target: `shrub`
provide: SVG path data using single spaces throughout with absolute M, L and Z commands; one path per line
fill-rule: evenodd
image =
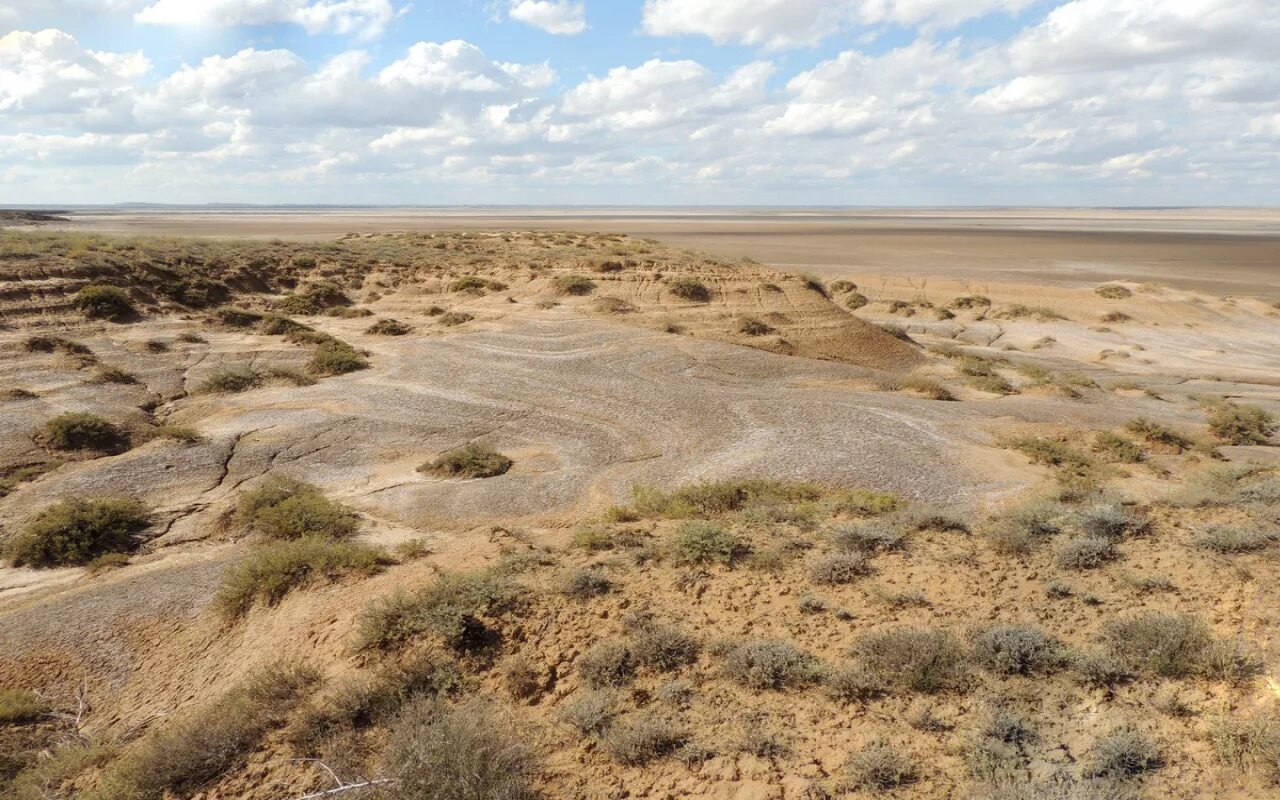
M 448 288 L 452 292 L 480 292 L 484 290 L 504 291 L 508 288 L 507 284 L 494 280 L 474 275 L 468 275 L 453 281 Z
M 328 307 L 350 305 L 351 299 L 339 285 L 330 281 L 319 281 L 308 286 L 300 292 L 295 293 L 281 300 L 276 307 L 289 314 L 320 314 Z
M 485 615 L 496 614 L 508 608 L 516 597 L 515 589 L 505 577 L 489 571 L 474 572 L 440 576 L 435 582 L 412 593 L 399 592 L 370 604 L 361 614 L 357 623 L 357 648 L 389 650 L 402 646 L 418 636 L 431 633 L 451 647 L 461 650 L 475 649 L 489 642 L 489 631 L 480 618 Z
M 241 764 L 271 730 L 283 724 L 289 712 L 299 705 L 320 676 L 308 668 L 277 668 L 261 672 L 212 703 L 147 736 L 124 757 L 112 764 L 103 774 L 97 796 L 103 800 L 160 800 L 167 795 L 189 797 L 215 779 Z
M 1170 678 L 1186 677 L 1202 670 L 1213 643 L 1210 631 L 1206 624 L 1194 616 L 1154 612 L 1109 622 L 1102 632 L 1101 640 L 1108 653 L 1131 668 Z
M 89 574 L 95 576 L 101 573 L 112 570 L 122 568 L 130 563 L 129 556 L 124 553 L 114 552 L 112 553 L 106 553 L 95 558 L 86 564 L 86 569 Z
M 278 604 L 290 591 L 324 581 L 334 581 L 351 574 L 373 575 L 390 561 L 380 550 L 355 542 L 339 542 L 316 536 L 307 536 L 296 540 L 273 542 L 259 548 L 248 557 L 226 572 L 214 602 L 225 617 L 243 616 L 258 602 L 268 606 Z
M 35 398 L 39 396 L 31 391 L 23 388 L 13 387 L 0 390 L 0 401 L 16 401 Z
M 178 341 L 190 344 L 205 344 L 208 340 L 196 333 L 187 332 L 180 334 L 176 337 Z
M 273 314 L 265 317 L 259 327 L 259 334 L 271 336 L 297 336 L 300 332 L 317 333 L 311 328 L 285 316 Z
M 824 676 L 823 681 L 829 693 L 836 699 L 843 702 L 863 701 L 881 695 L 884 691 L 884 685 L 880 678 L 861 664 L 848 664 L 830 670 Z
M 929 399 L 937 401 L 955 401 L 956 397 L 947 387 L 935 380 L 919 376 L 908 376 L 899 382 L 902 389 L 912 391 Z
M 987 531 L 988 537 L 998 552 L 1013 555 L 1024 555 L 1049 538 L 1061 532 L 1060 520 L 1065 512 L 1059 503 L 1047 500 L 1030 500 L 1013 507 L 994 520 Z
M 532 800 L 537 796 L 532 784 L 539 771 L 538 760 L 521 735 L 494 708 L 477 699 L 449 709 L 430 697 L 410 703 L 389 730 L 390 745 L 385 756 L 387 771 L 398 780 L 382 790 L 392 800 Z
M 566 575 L 562 584 L 563 593 L 573 598 L 584 599 L 594 597 L 608 593 L 612 588 L 612 582 L 604 571 L 598 568 L 582 568 L 573 570 Z
M 50 449 L 69 451 L 93 450 L 103 452 L 113 452 L 124 448 L 127 444 L 127 439 L 118 427 L 97 415 L 79 412 L 70 412 L 56 416 L 45 423 L 38 434 L 41 444 Z
M 1228 526 L 1213 526 L 1202 531 L 1194 540 L 1195 546 L 1222 554 L 1234 554 L 1254 552 L 1265 549 L 1280 538 L 1280 533 L 1252 528 L 1248 529 Z
M 344 374 L 364 369 L 370 366 L 367 358 L 359 351 L 347 343 L 336 340 L 332 340 L 318 344 L 307 364 L 307 370 L 314 375 L 325 377 Z
M 870 573 L 870 568 L 865 556 L 857 552 L 839 552 L 822 557 L 809 568 L 809 577 L 813 582 L 826 585 L 838 585 L 850 583 L 857 579 Z
M 1125 535 L 1144 532 L 1149 524 L 1146 518 L 1138 512 L 1118 503 L 1104 503 L 1091 506 L 1077 512 L 1074 518 L 1076 524 L 1085 536 L 1116 541 L 1122 539 Z
M 997 374 L 982 376 L 975 376 L 968 379 L 965 383 L 970 387 L 983 392 L 1002 395 L 1008 395 L 1017 394 L 1018 392 L 1007 379 Z
M 616 705 L 617 701 L 616 695 L 611 690 L 593 690 L 579 693 L 568 700 L 558 709 L 557 718 L 575 729 L 582 735 L 601 735 L 608 729 L 617 715 Z
M 196 389 L 196 393 L 237 393 L 256 388 L 262 384 L 262 374 L 252 369 L 221 369 L 208 376 Z
M 41 718 L 49 709 L 48 703 L 33 691 L 8 688 L 0 688 L 0 724 L 23 724 L 33 722 Z
M 625 643 L 617 640 L 606 640 L 595 645 L 580 657 L 578 664 L 578 670 L 584 682 L 589 686 L 595 688 L 623 686 L 631 682 L 634 676 L 636 664 L 630 649 Z
M 699 640 L 673 625 L 650 623 L 643 626 L 634 634 L 630 650 L 639 665 L 661 672 L 673 671 L 694 662 L 699 652 Z
M 961 533 L 968 532 L 969 527 L 966 521 L 955 515 L 928 505 L 910 507 L 896 514 L 893 519 L 895 523 L 910 531 L 956 532 Z
M 842 294 L 858 290 L 857 285 L 847 280 L 841 279 L 832 282 L 828 287 L 831 293 L 836 294 Z
M 914 783 L 919 779 L 918 770 L 905 753 L 901 749 L 884 742 L 875 742 L 852 755 L 845 766 L 845 771 L 849 782 L 856 787 L 883 791 Z
M 1125 437 L 1109 431 L 1101 431 L 1095 435 L 1093 447 L 1095 451 L 1103 454 L 1113 461 L 1123 463 L 1138 463 L 1145 460 L 1146 454 L 1142 447 Z
M 92 379 L 93 383 L 106 383 L 126 385 L 135 385 L 141 383 L 136 375 L 120 368 L 109 366 L 101 366 L 95 373 Z
M 846 307 L 853 311 L 864 307 L 870 303 L 869 299 L 865 295 L 858 292 L 853 292 L 845 300 Z
M 1109 688 L 1133 680 L 1135 676 L 1134 670 L 1130 664 L 1108 652 L 1080 654 L 1073 659 L 1073 666 L 1085 683 L 1094 686 Z
M 439 324 L 452 327 L 463 324 L 474 319 L 473 315 L 465 312 L 449 311 L 439 315 Z
M 364 331 L 369 334 L 392 336 L 402 336 L 412 332 L 413 328 L 406 324 L 390 318 L 379 320 Z
M 672 753 L 687 741 L 687 736 L 675 723 L 654 713 L 639 713 L 613 723 L 604 734 L 603 745 L 610 756 L 621 763 L 631 766 L 641 766 Z
M 670 540 L 669 546 L 674 560 L 679 564 L 698 564 L 717 563 L 730 565 L 745 555 L 748 549 L 745 544 L 734 535 L 715 525 L 701 520 L 682 523 Z
M 1159 747 L 1147 737 L 1131 727 L 1122 727 L 1115 730 L 1095 744 L 1091 752 L 1087 772 L 1090 777 L 1097 777 L 1121 779 L 1134 777 L 1158 768 L 1164 764 Z
M 514 463 L 512 459 L 481 443 L 472 443 L 463 447 L 445 453 L 436 459 L 425 463 L 419 467 L 417 471 L 442 477 L 483 478 L 494 477 L 506 473 Z
M 968 676 L 963 648 L 950 633 L 940 630 L 907 628 L 870 634 L 858 644 L 857 650 L 863 662 L 877 677 L 888 685 L 894 685 L 917 692 L 932 693 L 960 687 Z
M 1280 424 L 1271 413 L 1257 406 L 1238 405 L 1231 403 L 1221 403 L 1211 410 L 1208 417 L 1209 430 L 1217 439 L 1231 445 L 1266 445 L 1270 443 L 1270 439 L 1280 428 Z
M 214 311 L 211 317 L 213 321 L 226 327 L 239 328 L 251 327 L 262 322 L 266 315 L 255 311 L 230 307 L 220 307 Z
M 1105 299 L 1125 299 L 1132 296 L 1132 291 L 1122 285 L 1103 285 L 1095 288 L 1095 294 Z
M 1113 540 L 1108 538 L 1085 536 L 1071 538 L 1059 544 L 1055 551 L 1055 561 L 1060 568 L 1076 570 L 1096 569 L 1118 557 Z
M 258 488 L 242 494 L 237 507 L 237 519 L 242 526 L 272 539 L 300 539 L 307 536 L 340 539 L 353 535 L 358 528 L 358 517 L 345 507 L 328 499 L 314 486 L 289 477 L 271 476 Z
M 613 549 L 617 544 L 613 532 L 605 528 L 590 526 L 580 526 L 574 530 L 571 540 L 571 546 L 593 553 Z
M 800 650 L 789 642 L 778 640 L 753 640 L 731 646 L 724 654 L 724 668 L 727 676 L 744 687 L 754 690 L 779 690 L 801 686 L 812 682 L 819 677 L 819 663 L 812 655 Z
M 948 305 L 949 308 L 958 309 L 988 308 L 992 305 L 992 301 L 987 296 L 973 295 L 955 297 Z
M 1062 645 L 1039 629 L 1034 627 L 1018 625 L 998 625 L 977 632 L 972 639 L 972 656 L 975 662 L 993 672 L 1003 675 L 1029 675 L 1049 672 L 1060 666 L 1065 659 Z
M 595 283 L 586 277 L 578 275 L 561 275 L 553 279 L 552 286 L 560 294 L 580 296 L 590 294 L 595 288 Z
M 822 280 L 816 276 L 811 274 L 802 274 L 800 278 L 804 287 L 809 290 L 818 293 L 824 297 L 828 297 L 828 290 Z
M 706 285 L 694 278 L 687 276 L 667 279 L 666 286 L 670 292 L 681 299 L 697 302 L 709 302 L 711 295 L 711 291 Z
M 29 566 L 38 568 L 83 565 L 106 553 L 117 552 L 131 552 L 138 547 L 137 535 L 149 525 L 149 516 L 146 507 L 137 500 L 125 498 L 101 498 L 97 499 L 73 499 L 60 502 L 41 511 L 25 530 L 9 542 L 6 554 L 16 566 Z
M 749 317 L 744 317 L 738 321 L 737 328 L 737 332 L 750 336 L 761 336 L 774 332 L 774 328 L 759 318 Z
M 1228 767 L 1243 771 L 1262 769 L 1273 778 L 1280 778 L 1280 719 L 1263 711 L 1259 711 L 1248 717 L 1224 717 L 1215 721 L 1209 732 L 1209 741 L 1219 761 Z
M 835 530 L 831 536 L 832 544 L 840 550 L 863 553 L 873 553 L 881 551 L 893 551 L 905 549 L 908 538 L 907 533 L 901 529 L 878 523 L 866 523 L 864 524 L 843 526 Z
M 102 319 L 110 321 L 119 321 L 133 316 L 136 311 L 127 294 L 118 287 L 102 285 L 89 285 L 80 289 L 75 296 L 73 301 L 77 309 L 90 319 Z

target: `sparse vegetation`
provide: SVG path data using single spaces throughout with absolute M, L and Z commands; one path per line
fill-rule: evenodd
M 78 291 L 74 299 L 75 307 L 88 318 L 119 322 L 136 314 L 136 309 L 126 293 L 119 287 L 95 284 L 85 286 Z
M 580 657 L 577 665 L 578 671 L 586 685 L 593 688 L 619 687 L 631 683 L 637 666 L 630 649 L 623 641 L 607 640 L 596 644 Z
M 483 619 L 487 615 L 498 614 L 510 607 L 517 596 L 516 588 L 504 577 L 494 572 L 482 571 L 442 576 L 432 583 L 412 593 L 401 591 L 370 604 L 362 613 L 357 623 L 356 646 L 362 650 L 391 650 L 399 648 L 422 635 L 433 635 L 449 646 L 461 650 L 475 649 L 490 641 L 490 632 Z
M 259 487 L 242 495 L 237 506 L 236 515 L 238 523 L 245 529 L 262 535 L 270 539 L 294 540 L 310 537 L 340 539 L 352 536 L 358 528 L 358 517 L 345 507 L 330 500 L 315 486 L 287 477 L 273 476 Z
M 865 747 L 850 757 L 845 767 L 847 777 L 852 786 L 860 788 L 885 791 L 916 782 L 919 776 L 918 770 L 903 749 L 884 742 L 876 742 Z
M 1230 445 L 1266 445 L 1271 443 L 1271 437 L 1280 429 L 1280 425 L 1273 414 L 1259 407 L 1224 402 L 1216 405 L 1209 411 L 1208 422 L 1209 430 L 1218 440 Z
M 670 541 L 670 551 L 677 564 L 704 564 L 715 563 L 730 565 L 744 556 L 749 551 L 745 543 L 719 526 L 704 521 L 690 521 L 682 524 Z
M 1158 746 L 1149 738 L 1132 727 L 1120 727 L 1097 742 L 1091 752 L 1088 768 L 1088 776 L 1116 779 L 1132 778 L 1162 766 L 1163 760 Z
M 972 657 L 977 664 L 993 672 L 1003 675 L 1029 675 L 1050 672 L 1065 662 L 1064 649 L 1060 643 L 1035 627 L 1023 625 L 997 625 L 977 632 L 972 639 Z
M 137 500 L 126 498 L 100 498 L 96 499 L 74 499 L 62 501 L 41 511 L 22 533 L 11 539 L 6 546 L 5 554 L 15 565 L 42 568 L 84 565 L 107 552 L 132 552 L 139 544 L 137 537 L 150 523 L 147 508 Z
M 709 302 L 711 295 L 710 289 L 703 283 L 691 277 L 678 277 L 666 281 L 667 288 L 673 294 L 682 299 L 697 302 Z
M 682 729 L 671 720 L 651 712 L 645 712 L 622 718 L 611 725 L 603 737 L 604 747 L 611 757 L 623 764 L 631 766 L 642 766 L 662 757 L 669 755 L 686 742 L 687 738 Z
M 902 389 L 914 392 L 932 400 L 941 401 L 953 401 L 957 399 L 950 390 L 938 381 L 921 376 L 909 376 L 899 381 Z
M 1060 568 L 1074 570 L 1086 570 L 1098 568 L 1116 559 L 1119 555 L 1115 548 L 1114 539 L 1092 536 L 1076 536 L 1061 542 L 1055 550 L 1055 562 Z
M 837 552 L 823 557 L 810 566 L 809 579 L 818 584 L 837 585 L 850 583 L 871 572 L 865 556 L 858 552 Z
M 222 394 L 243 392 L 259 387 L 262 383 L 262 376 L 259 372 L 249 369 L 220 369 L 207 377 L 196 389 L 196 393 L 217 393 Z
M 738 321 L 737 328 L 737 332 L 741 333 L 748 336 L 760 336 L 769 334 L 774 332 L 774 328 L 764 321 L 755 317 L 744 317 Z
M 692 663 L 697 657 L 700 647 L 698 640 L 674 625 L 649 622 L 645 624 L 633 635 L 630 651 L 639 665 L 658 672 L 666 672 L 673 671 Z
M 560 294 L 581 296 L 590 294 L 595 288 L 595 283 L 588 278 L 578 275 L 561 275 L 552 280 L 552 287 Z
M 101 366 L 96 370 L 92 379 L 94 383 L 129 385 L 138 385 L 140 382 L 136 375 L 120 368 L 111 366 Z
M 933 629 L 906 628 L 870 634 L 859 643 L 857 651 L 862 661 L 877 678 L 885 684 L 923 693 L 932 693 L 958 688 L 963 685 L 967 677 L 967 660 L 962 646 L 949 632 Z
M 506 473 L 514 463 L 512 459 L 481 443 L 472 443 L 446 453 L 420 466 L 417 471 L 441 477 L 452 478 L 484 478 L 495 477 Z
M 727 677 L 746 688 L 753 690 L 780 690 L 804 686 L 817 680 L 819 676 L 819 662 L 810 654 L 799 649 L 790 642 L 779 640 L 753 640 L 730 645 L 723 655 L 724 669 Z
M 1179 678 L 1195 674 L 1203 669 L 1214 643 L 1208 625 L 1193 616 L 1152 612 L 1113 621 L 1105 627 L 1100 641 L 1110 655 L 1133 669 L 1168 678 Z
M 0 688 L 0 725 L 26 724 L 37 720 L 50 710 L 48 703 L 33 691 L 8 688 Z
M 269 606 L 278 604 L 290 591 L 320 582 L 334 581 L 349 575 L 372 575 L 389 562 L 389 558 L 379 550 L 356 542 L 336 541 L 318 536 L 307 536 L 297 539 L 272 542 L 258 548 L 247 558 L 228 570 L 214 602 L 223 615 L 232 618 L 244 615 L 257 603 Z
M 1270 546 L 1280 539 L 1280 532 L 1255 528 L 1245 528 L 1230 526 L 1212 526 L 1201 531 L 1194 539 L 1195 546 L 1221 554 L 1233 554 L 1257 552 Z

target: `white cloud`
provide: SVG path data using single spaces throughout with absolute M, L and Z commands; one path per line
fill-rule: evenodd
M 718 44 L 738 43 L 774 49 L 813 46 L 845 29 L 858 25 L 898 24 L 903 25 L 948 26 L 999 11 L 1015 11 L 1031 4 L 1035 0 L 646 0 L 643 11 L 643 26 L 648 33 L 660 36 L 696 34 L 707 36 Z
M 0 112 L 19 112 L 30 115 L 84 113 L 102 109 L 121 99 L 135 80 L 147 72 L 150 64 L 141 53 L 103 53 L 83 49 L 75 38 L 61 31 L 51 29 L 38 32 L 15 31 L 0 37 Z
M 584 3 L 570 0 L 512 0 L 509 12 L 510 18 L 543 30 L 551 34 L 566 35 L 575 35 L 584 32 L 587 27 Z
M 297 24 L 312 34 L 326 32 L 372 38 L 379 36 L 398 13 L 390 0 L 155 0 L 135 15 L 137 22 L 158 25 L 223 27 L 268 25 L 282 23 Z

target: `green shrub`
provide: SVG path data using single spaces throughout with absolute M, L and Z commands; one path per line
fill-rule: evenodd
M 606 640 L 596 644 L 580 657 L 577 664 L 578 671 L 586 685 L 593 688 L 616 687 L 623 686 L 631 682 L 635 675 L 636 662 L 629 647 L 623 642 L 616 640 Z
M 742 541 L 732 534 L 717 526 L 703 521 L 690 521 L 681 524 L 669 542 L 669 548 L 675 562 L 679 564 L 700 564 L 717 563 L 730 565 L 746 555 L 748 548 Z
M 330 281 L 318 281 L 276 303 L 278 308 L 288 314 L 319 314 L 329 307 L 350 305 L 351 299 L 339 285 Z
M 396 649 L 423 635 L 433 635 L 449 646 L 459 650 L 475 649 L 490 642 L 489 631 L 481 617 L 502 612 L 509 608 L 517 597 L 515 588 L 508 579 L 491 570 L 440 576 L 435 582 L 412 593 L 399 592 L 371 603 L 361 614 L 357 622 L 356 647 L 362 650 L 374 649 L 387 650 Z
M 895 496 L 853 491 L 847 492 L 834 492 L 814 484 L 749 479 L 691 484 L 670 493 L 639 485 L 632 487 L 636 512 L 647 517 L 657 516 L 675 518 L 716 516 L 761 505 L 790 504 L 816 501 L 828 497 L 834 502 L 847 500 L 849 510 L 868 513 L 879 513 L 896 508 L 899 501 Z M 838 512 L 844 508 L 832 508 Z M 877 510 L 869 511 L 873 505 Z
M 118 287 L 102 285 L 89 285 L 80 289 L 75 296 L 73 301 L 77 309 L 90 319 L 102 319 L 110 321 L 119 321 L 133 316 L 136 311 L 127 294 Z
M 46 701 L 33 691 L 8 688 L 0 688 L 0 725 L 24 724 L 36 721 L 49 711 L 49 706 Z
M 1202 531 L 1194 540 L 1195 545 L 1200 548 L 1223 554 L 1234 554 L 1256 552 L 1265 549 L 1280 539 L 1280 533 L 1275 531 L 1227 526 L 1212 526 Z
M 789 642 L 780 640 L 755 640 L 734 644 L 723 655 L 725 673 L 732 680 L 748 689 L 757 690 L 780 690 L 802 686 L 813 682 L 819 678 L 819 663 L 815 657 L 797 648 Z
M 222 394 L 243 392 L 259 387 L 262 383 L 263 375 L 255 370 L 244 368 L 230 368 L 218 370 L 210 374 L 196 389 L 196 393 L 217 393 Z
M 951 634 L 942 630 L 905 628 L 871 634 L 858 643 L 857 651 L 862 661 L 875 676 L 886 684 L 924 693 L 933 693 L 961 687 L 967 678 L 967 666 L 964 650 Z
M 997 374 L 970 377 L 965 383 L 970 387 L 983 392 L 1002 395 L 1010 395 L 1019 393 L 1008 380 Z
M 1113 621 L 1106 625 L 1101 636 L 1101 642 L 1108 653 L 1133 669 L 1147 672 L 1161 677 L 1178 678 L 1195 674 L 1203 670 L 1214 642 L 1208 625 L 1193 616 L 1153 612 Z
M 552 286 L 560 294 L 580 296 L 590 294 L 595 288 L 595 283 L 586 277 L 578 275 L 561 275 L 552 280 Z
M 855 787 L 883 791 L 915 783 L 919 778 L 918 770 L 901 748 L 892 745 L 885 742 L 874 742 L 851 756 L 845 766 L 845 772 L 848 782 Z
M 110 453 L 124 449 L 127 445 L 127 438 L 118 427 L 97 415 L 79 412 L 68 412 L 52 418 L 42 426 L 38 435 L 41 443 L 47 448 L 68 451 L 90 450 Z
M 1093 467 L 1093 463 L 1088 456 L 1068 444 L 1050 438 L 1029 436 L 1015 438 L 1006 442 L 1006 446 L 1021 453 L 1030 459 L 1033 464 L 1079 471 L 1087 470 Z
M 1087 769 L 1088 776 L 1118 779 L 1131 778 L 1161 767 L 1163 762 L 1159 747 L 1147 737 L 1131 727 L 1120 727 L 1097 742 L 1091 751 Z
M 626 717 L 611 724 L 603 736 L 603 746 L 611 757 L 623 764 L 631 766 L 641 766 L 674 752 L 688 740 L 683 730 L 672 721 L 651 712 L 645 712 Z
M 406 335 L 412 332 L 413 328 L 406 324 L 393 319 L 381 319 L 365 330 L 367 334 L 391 336 L 401 336 Z
M 1053 671 L 1064 663 L 1065 653 L 1063 646 L 1038 628 L 1020 625 L 998 625 L 976 632 L 972 639 L 972 657 L 976 663 L 993 672 L 1003 675 L 1024 675 L 1041 674 Z
M 838 585 L 847 584 L 870 573 L 871 569 L 865 556 L 858 552 L 837 552 L 823 557 L 812 564 L 809 570 L 809 579 L 815 583 L 826 585 Z
M 557 712 L 557 718 L 577 730 L 580 734 L 599 736 L 607 730 L 617 716 L 617 696 L 612 690 L 594 690 L 578 693 L 564 703 Z
M 311 374 L 323 377 L 345 374 L 367 368 L 370 364 L 365 356 L 349 344 L 336 340 L 330 340 L 317 345 L 307 365 L 307 369 Z
M 15 566 L 29 566 L 38 568 L 83 565 L 106 553 L 117 552 L 131 552 L 138 547 L 137 535 L 149 525 L 148 510 L 139 501 L 126 498 L 101 498 L 97 499 L 73 499 L 60 502 L 41 511 L 22 533 L 13 538 L 6 548 L 6 554 Z
M 307 536 L 296 540 L 273 542 L 258 548 L 246 559 L 238 563 L 226 572 L 214 602 L 223 615 L 232 618 L 244 615 L 257 603 L 270 606 L 278 603 L 291 591 L 321 582 L 331 582 L 352 574 L 365 576 L 374 574 L 391 561 L 382 551 L 359 543 L 333 540 L 315 536 Z
M 243 764 L 270 731 L 282 725 L 290 712 L 302 702 L 319 678 L 319 674 L 307 668 L 274 668 L 258 674 L 211 704 L 186 715 L 147 736 L 104 772 L 98 791 L 89 795 L 94 800 L 160 800 L 167 795 L 189 797 L 222 775 Z
M 698 640 L 674 625 L 654 623 L 647 623 L 634 633 L 630 649 L 632 655 L 638 664 L 649 669 L 661 672 L 673 671 L 690 664 L 696 660 L 700 647 Z
M 463 447 L 445 453 L 436 459 L 425 463 L 418 467 L 418 471 L 448 478 L 458 477 L 465 478 L 485 478 L 494 477 L 506 473 L 514 463 L 512 459 L 483 444 L 472 443 Z
M 1069 539 L 1059 544 L 1055 551 L 1055 563 L 1063 569 L 1080 570 L 1095 569 L 1115 560 L 1118 556 L 1114 541 L 1109 538 L 1086 536 L 1078 536 Z
M 343 506 L 327 499 L 316 486 L 281 476 L 271 476 L 259 488 L 243 493 L 237 507 L 237 520 L 243 527 L 272 539 L 292 540 L 307 537 L 319 537 L 338 539 L 350 537 L 357 531 L 359 524 L 356 515 Z
M 694 278 L 686 276 L 667 279 L 666 286 L 670 292 L 681 299 L 697 302 L 709 302 L 711 295 L 711 291 L 706 285 Z
M 271 336 L 287 336 L 301 332 L 315 332 L 313 329 L 286 316 L 273 314 L 265 317 L 259 327 L 259 334 Z
M 1146 453 L 1142 447 L 1125 437 L 1109 431 L 1100 431 L 1095 436 L 1093 446 L 1094 451 L 1106 455 L 1110 461 L 1122 463 L 1139 463 L 1146 459 Z
M 1257 406 L 1239 405 L 1231 403 L 1221 403 L 1210 410 L 1208 420 L 1210 432 L 1219 440 L 1229 445 L 1267 445 L 1280 426 L 1273 414 Z

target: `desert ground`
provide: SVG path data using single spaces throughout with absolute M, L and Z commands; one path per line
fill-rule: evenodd
M 0 236 L 0 797 L 130 798 L 438 797 L 443 798 L 1262 798 L 1280 791 L 1280 449 L 1280 212 L 1264 211 L 405 210 L 85 211 L 54 220 L 19 220 Z

